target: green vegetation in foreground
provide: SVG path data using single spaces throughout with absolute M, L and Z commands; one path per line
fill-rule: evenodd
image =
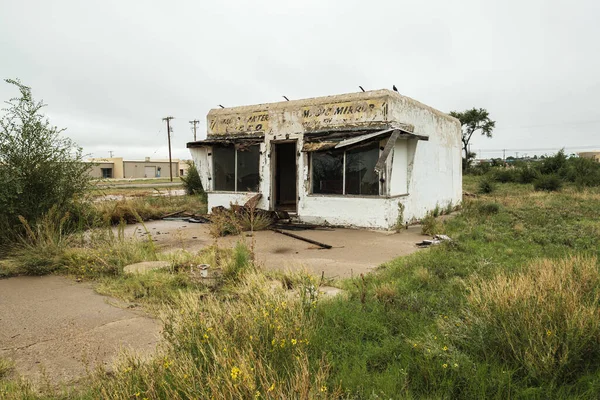
M 251 252 L 243 244 L 232 250 L 215 250 L 188 256 L 199 262 L 208 258 L 226 272 L 220 287 L 189 287 L 181 292 L 158 275 L 142 278 L 105 274 L 100 279 L 104 292 L 128 299 L 141 295 L 145 304 L 162 304 L 161 313 L 165 326 L 165 345 L 148 363 L 125 356 L 111 376 L 95 372 L 80 392 L 51 394 L 62 398 L 151 399 L 230 398 L 446 398 L 451 399 L 494 398 L 498 399 L 599 398 L 600 391 L 600 272 L 598 263 L 600 236 L 600 189 L 578 190 L 568 185 L 560 192 L 533 191 L 533 184 L 498 183 L 493 193 L 466 201 L 460 214 L 435 225 L 453 238 L 453 242 L 391 261 L 372 274 L 340 282 L 348 293 L 335 299 L 318 299 L 315 279 L 304 274 L 285 277 L 282 288 L 273 288 L 263 274 L 253 267 Z M 0 390 L 9 398 L 36 398 L 29 387 L 0 382 Z M 466 189 L 474 192 L 479 180 L 465 176 Z M 161 271 L 177 281 L 182 271 Z M 182 254 L 180 264 L 185 266 L 188 255 Z M 139 284 L 150 290 L 137 290 Z
M 597 258 L 600 254 L 600 222 L 597 217 L 600 206 L 600 190 L 577 191 L 570 187 L 559 193 L 534 192 L 531 185 L 499 184 L 494 194 L 466 202 L 460 215 L 443 223 L 443 231 L 455 240 L 451 243 L 389 262 L 376 273 L 344 283 L 350 298 L 322 303 L 318 309 L 317 328 L 312 338 L 316 356 L 325 353 L 332 367 L 329 382 L 340 382 L 345 390 L 358 398 L 379 397 L 478 398 L 597 398 L 600 394 L 600 369 L 598 321 L 600 286 Z M 477 179 L 465 177 L 466 189 L 470 191 L 477 185 Z M 502 293 L 502 284 L 524 292 Z M 576 300 L 569 293 L 578 293 Z

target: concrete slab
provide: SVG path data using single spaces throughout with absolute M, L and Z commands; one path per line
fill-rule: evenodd
M 131 274 L 144 274 L 150 271 L 163 268 L 166 268 L 170 266 L 170 263 L 166 261 L 144 261 L 146 262 L 141 262 L 133 264 L 128 265 L 124 267 L 124 272 Z
M 208 224 L 195 224 L 182 221 L 161 221 L 148 221 L 145 225 L 156 244 L 164 251 L 180 248 L 190 251 L 196 251 L 216 243 L 223 246 L 233 246 L 240 239 L 251 245 L 253 241 L 258 261 L 267 269 L 294 270 L 305 268 L 320 276 L 324 271 L 325 277 L 348 277 L 368 272 L 385 262 L 397 257 L 410 254 L 418 250 L 416 243 L 427 237 L 422 235 L 420 227 L 411 227 L 398 233 L 356 229 L 311 230 L 293 231 L 294 234 L 331 245 L 333 249 L 321 249 L 306 242 L 271 231 L 254 232 L 254 237 L 249 237 L 249 233 L 215 239 L 210 236 Z M 125 228 L 126 235 L 147 239 L 147 234 L 141 226 L 131 225 Z
M 75 282 L 67 278 L 55 276 L 39 277 L 19 277 L 0 280 L 0 356 L 14 360 L 17 372 L 35 382 L 46 378 L 52 383 L 71 382 L 85 375 L 86 367 L 91 369 L 97 366 L 111 367 L 114 359 L 120 349 L 131 349 L 143 355 L 154 351 L 160 337 L 160 324 L 142 313 L 108 304 L 109 298 L 96 294 L 88 284 Z

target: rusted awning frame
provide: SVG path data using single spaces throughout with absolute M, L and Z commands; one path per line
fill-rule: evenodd
M 212 137 L 204 140 L 193 142 L 188 142 L 186 146 L 188 148 L 194 148 L 210 146 L 219 145 L 228 145 L 249 144 L 247 145 L 255 144 L 259 144 L 264 142 L 264 135 L 253 135 L 251 136 L 240 136 L 218 137 Z
M 399 127 L 392 126 L 386 129 L 365 133 L 361 135 L 356 135 L 356 131 L 352 134 L 348 134 L 344 137 L 337 133 L 328 136 L 320 134 L 318 137 L 311 138 L 309 135 L 305 136 L 305 143 L 302 151 L 308 152 L 317 151 L 322 151 L 332 149 L 338 149 L 356 145 L 369 141 L 373 141 L 388 136 L 390 136 L 378 160 L 374 169 L 376 173 L 382 172 L 385 166 L 385 163 L 398 138 L 403 137 L 407 139 L 414 139 L 428 141 L 430 137 L 422 135 L 418 135 Z

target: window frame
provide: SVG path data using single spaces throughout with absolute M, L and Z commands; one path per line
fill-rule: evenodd
M 362 147 L 366 147 L 368 144 L 377 143 L 378 155 L 381 156 L 381 141 L 376 141 L 365 144 L 361 144 L 357 146 L 350 146 L 347 148 L 343 149 L 342 178 L 342 194 L 328 193 L 315 193 L 313 185 L 313 172 L 314 174 L 313 164 L 314 154 L 324 152 L 328 150 L 310 152 L 310 191 L 310 196 L 324 196 L 347 197 L 366 197 L 371 198 L 386 197 L 383 193 L 383 186 L 381 180 L 384 172 L 378 172 L 378 194 L 374 195 L 364 194 L 346 194 L 346 160 L 347 152 Z
M 250 191 L 238 191 L 238 151 L 240 151 L 235 145 L 231 146 L 214 146 L 211 148 L 212 162 L 212 177 L 213 177 L 211 186 L 213 192 L 233 193 L 260 193 L 260 184 L 261 180 L 260 169 L 260 158 L 262 153 L 260 149 L 260 144 L 252 144 L 251 146 L 258 146 L 258 157 L 257 164 L 258 178 L 257 187 L 256 191 L 248 192 Z M 225 147 L 223 148 L 233 147 L 234 153 L 234 191 L 219 189 L 220 190 L 215 189 L 216 183 L 214 179 L 216 175 L 215 172 L 216 164 L 214 158 L 214 151 L 215 147 Z
M 110 168 L 108 167 L 104 168 L 100 167 L 101 171 L 102 179 L 112 179 L 113 177 L 113 169 L 111 166 Z M 111 173 L 108 173 L 109 172 Z M 108 176 L 109 175 L 111 176 Z

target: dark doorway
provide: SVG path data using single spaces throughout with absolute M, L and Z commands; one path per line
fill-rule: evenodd
M 273 192 L 275 209 L 293 212 L 297 212 L 297 187 L 296 142 L 288 142 L 284 143 L 273 143 L 275 156 L 274 175 L 274 185 Z

